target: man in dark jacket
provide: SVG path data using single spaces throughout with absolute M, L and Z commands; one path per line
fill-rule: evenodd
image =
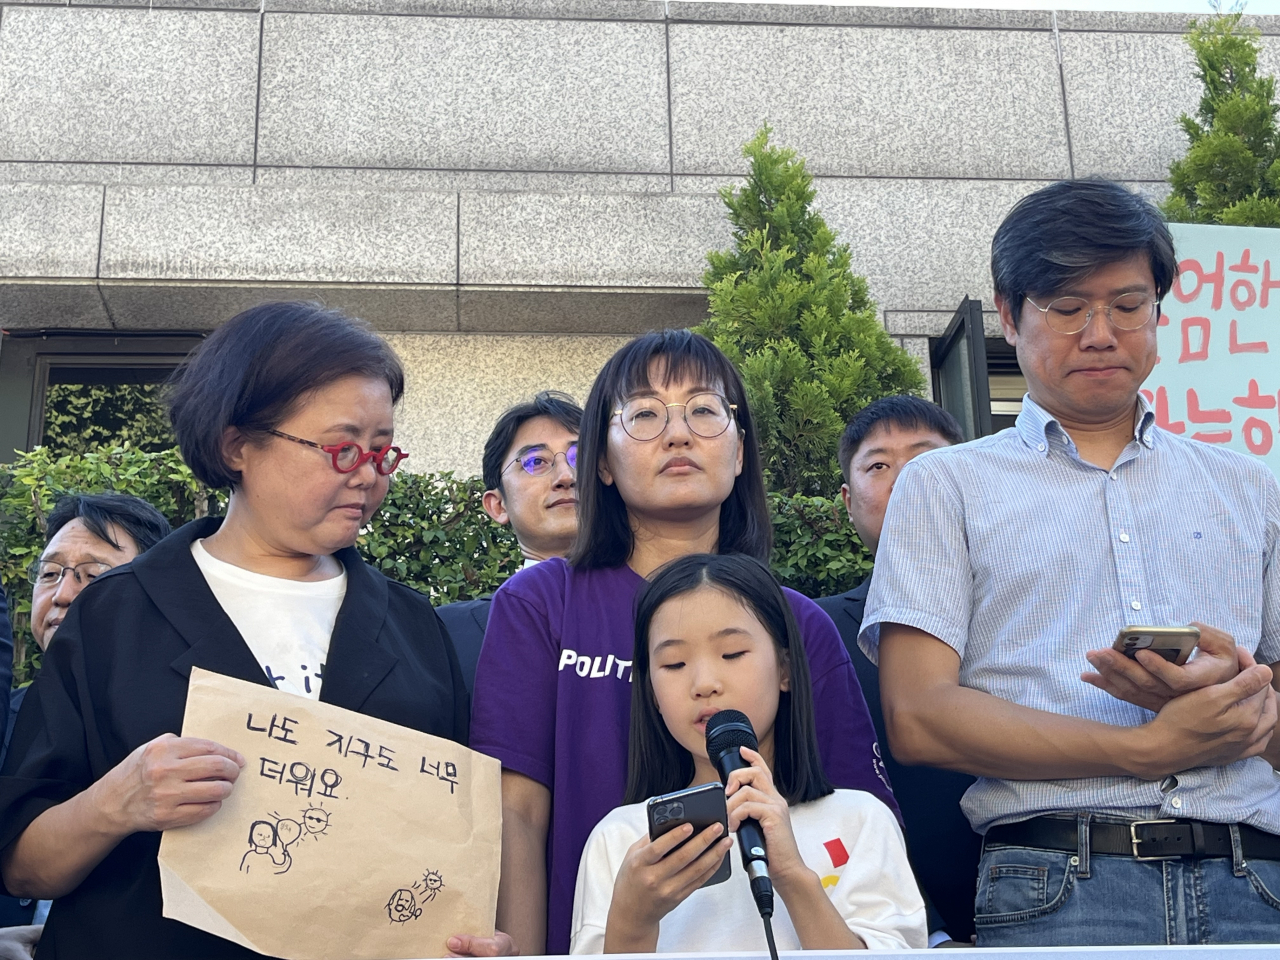
M 903 815 L 912 862 L 929 908 L 930 946 L 946 942 L 950 938 L 967 943 L 973 932 L 973 873 L 978 857 L 979 838 L 972 832 L 959 807 L 959 798 L 974 778 L 932 768 L 903 767 L 889 754 L 880 699 L 878 670 L 858 648 L 857 639 L 871 582 L 871 577 L 844 594 L 816 600 L 834 621 L 854 664 L 883 751 L 886 767 Z M 964 442 L 959 426 L 949 413 L 932 403 L 911 396 L 892 396 L 871 403 L 848 424 L 841 439 L 838 455 L 845 481 L 840 491 L 849 517 L 861 540 L 874 557 L 890 494 L 899 470 L 907 461 L 928 450 Z
M 31 622 L 32 636 L 42 651 L 49 646 L 70 605 L 88 582 L 110 569 L 130 562 L 133 558 L 149 549 L 170 532 L 168 521 L 150 504 L 136 497 L 113 494 L 70 495 L 60 498 L 46 520 L 46 546 L 27 572 L 33 587 Z M 0 897 L 0 928 L 42 923 L 49 903 L 28 898 Z M 0 592 L 0 672 L 6 691 L 11 686 L 13 654 L 12 632 L 3 596 Z M 0 767 L 7 756 L 16 718 L 29 688 L 25 686 L 10 692 L 10 707 L 1 725 Z
M 34 640 L 42 651 L 49 646 L 70 605 L 88 583 L 105 571 L 124 564 L 149 549 L 170 533 L 170 523 L 150 504 L 136 497 L 115 494 L 69 495 L 60 498 L 46 520 L 46 547 L 27 571 L 32 588 L 31 628 Z M 8 722 L 3 727 L 3 748 L 0 752 L 0 765 L 7 753 L 13 725 L 28 688 L 12 690 Z M 6 663 L 12 664 L 12 638 Z M 0 636 L 0 648 L 6 642 Z
M 530 401 L 509 408 L 499 418 L 485 444 L 482 464 L 485 491 L 482 503 L 487 514 L 499 525 L 511 524 L 527 566 L 553 556 L 566 556 L 577 533 L 576 461 L 578 432 L 583 410 L 566 394 L 543 390 Z M 492 594 L 439 607 L 437 611 L 455 645 L 468 691 L 472 688 L 476 665 L 485 631 Z

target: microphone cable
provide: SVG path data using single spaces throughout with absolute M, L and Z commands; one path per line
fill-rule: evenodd
M 771 960 L 778 960 L 778 954 L 775 942 L 770 916 L 763 916 L 762 918 L 767 941 L 768 949 Z

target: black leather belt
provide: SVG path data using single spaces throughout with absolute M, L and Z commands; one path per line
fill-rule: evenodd
M 1130 856 L 1138 860 L 1233 857 L 1230 825 L 1192 820 L 1168 819 L 1118 823 L 1091 821 L 1090 826 L 1090 851 L 1094 854 Z M 1078 849 L 1079 832 L 1076 818 L 1039 817 L 1022 822 L 991 827 L 985 836 L 985 845 L 996 844 L 1073 852 Z M 1280 837 L 1241 823 L 1238 827 L 1243 859 L 1280 860 Z

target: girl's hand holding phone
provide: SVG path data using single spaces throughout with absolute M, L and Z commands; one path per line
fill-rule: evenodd
M 752 766 L 731 772 L 726 788 L 730 831 L 735 832 L 743 819 L 754 818 L 759 822 L 765 836 L 771 878 L 781 895 L 788 883 L 814 874 L 803 862 L 794 837 L 788 804 L 775 787 L 772 774 L 761 754 L 746 747 L 741 747 L 741 757 Z
M 732 842 L 729 837 L 722 837 L 722 826 L 716 822 L 691 839 L 693 825 L 685 824 L 653 840 L 646 835 L 630 846 L 616 878 L 606 926 L 605 953 L 643 953 L 656 951 L 660 921 L 708 880 L 718 869 Z M 686 840 L 690 841 L 679 849 L 674 849 Z

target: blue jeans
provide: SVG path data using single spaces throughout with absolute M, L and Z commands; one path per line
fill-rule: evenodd
M 1221 858 L 1138 861 L 1130 857 L 1090 854 L 1086 849 L 1073 853 L 1021 847 L 989 845 L 980 860 L 975 909 L 978 947 L 1086 946 L 1164 944 L 1280 943 L 1280 861 Z

